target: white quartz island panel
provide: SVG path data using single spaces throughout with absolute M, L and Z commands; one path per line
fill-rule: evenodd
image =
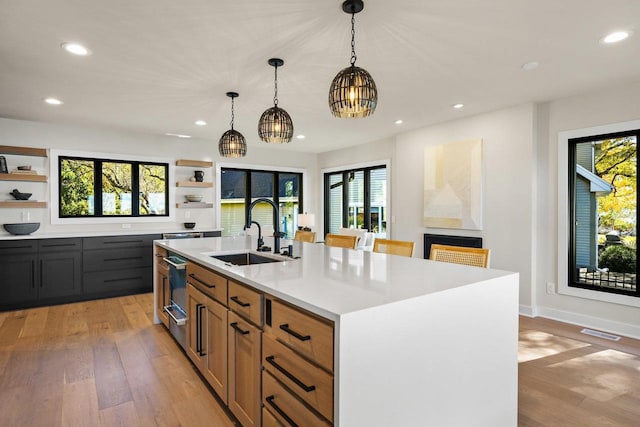
M 517 377 L 518 275 L 510 272 L 448 264 L 419 259 L 329 247 L 319 244 L 294 242 L 294 254 L 302 258 L 283 262 L 245 266 L 228 266 L 210 255 L 244 251 L 255 248 L 255 239 L 232 237 L 157 241 L 158 245 L 235 279 L 335 322 L 335 425 L 343 427 L 370 426 L 515 426 L 517 422 Z

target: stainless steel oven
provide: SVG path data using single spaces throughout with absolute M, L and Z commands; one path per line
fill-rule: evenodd
M 169 331 L 186 352 L 186 325 L 187 321 L 186 308 L 186 260 L 179 256 L 169 252 L 167 257 L 163 259 L 169 266 L 170 298 L 170 304 L 162 308 L 169 314 Z

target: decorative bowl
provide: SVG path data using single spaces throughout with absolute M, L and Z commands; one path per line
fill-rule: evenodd
M 186 229 L 193 229 L 195 227 L 196 223 L 194 222 L 185 222 L 183 224 Z
M 20 192 L 16 189 L 14 189 L 10 194 L 17 200 L 27 200 L 31 197 L 32 193 L 24 193 Z
M 185 195 L 185 198 L 190 202 L 199 202 L 202 200 L 203 196 L 201 195 Z
M 4 229 L 8 232 L 14 235 L 27 235 L 32 233 L 39 229 L 41 223 L 37 222 L 38 223 L 23 223 L 3 224 Z
M 21 166 L 17 166 L 18 171 L 19 170 L 26 171 L 30 171 L 32 167 L 31 165 L 25 165 Z

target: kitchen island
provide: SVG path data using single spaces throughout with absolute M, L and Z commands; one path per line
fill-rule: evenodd
M 253 349 L 262 355 L 256 369 L 264 368 L 257 392 L 262 414 L 245 421 L 239 417 L 243 425 L 288 425 L 303 411 L 318 415 L 318 422 L 304 421 L 298 425 L 373 426 L 515 426 L 517 422 L 517 375 L 518 275 L 510 272 L 449 264 L 426 260 L 329 247 L 319 244 L 294 242 L 294 255 L 301 258 L 270 263 L 240 266 L 228 264 L 211 256 L 255 250 L 255 239 L 248 237 L 155 241 L 156 249 L 186 257 L 192 266 L 229 281 L 228 305 L 214 303 L 229 312 L 229 348 L 236 344 L 231 334 L 249 334 L 247 328 L 256 326 L 257 336 Z M 281 346 L 277 360 L 287 361 L 287 353 L 326 377 L 333 389 L 329 404 L 316 394 L 322 387 L 300 381 L 300 375 L 291 374 L 297 362 L 286 369 L 273 363 L 274 355 L 267 355 L 275 345 Z M 306 320 L 331 332 L 331 360 L 326 361 L 318 357 L 320 338 L 299 332 Z M 252 320 L 239 304 L 255 293 L 260 299 L 259 320 Z M 220 397 L 232 407 L 233 386 Z M 190 330 L 205 315 L 191 315 L 188 320 Z M 289 313 L 303 322 L 298 325 L 286 320 Z M 232 355 L 229 349 L 229 382 L 232 376 Z M 162 298 L 157 280 L 154 286 L 157 300 Z M 202 338 L 199 343 L 198 354 L 202 354 Z

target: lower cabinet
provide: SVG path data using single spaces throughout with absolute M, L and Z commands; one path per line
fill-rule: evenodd
M 187 341 L 187 354 L 200 371 L 217 394 L 226 404 L 228 400 L 227 387 L 227 324 L 228 312 L 227 308 L 198 290 L 193 285 L 187 284 L 187 316 L 188 320 Z
M 2 306 L 11 307 L 37 300 L 38 290 L 37 284 L 38 280 L 38 274 L 36 266 L 37 262 L 37 254 L 19 254 L 15 255 L 3 255 L 0 259 L 0 268 L 3 278 L 0 287 L 0 292 L 2 292 Z
M 157 290 L 155 303 L 156 305 L 156 310 L 159 320 L 167 327 L 169 327 L 169 317 L 168 312 L 164 311 L 164 307 L 170 305 L 170 298 L 169 267 L 164 260 L 167 256 L 167 251 L 164 249 L 156 246 L 154 255 L 156 270 L 156 283 L 158 288 Z
M 257 427 L 261 425 L 260 373 L 261 369 L 261 330 L 233 312 L 229 312 L 228 319 L 229 324 L 228 335 L 228 358 L 229 386 L 228 407 L 244 427 L 253 426 Z
M 39 273 L 40 281 L 39 298 L 56 298 L 73 296 L 82 294 L 82 271 L 81 267 L 82 259 L 82 255 L 80 251 L 74 251 L 72 252 L 63 252 L 41 253 L 39 256 Z

